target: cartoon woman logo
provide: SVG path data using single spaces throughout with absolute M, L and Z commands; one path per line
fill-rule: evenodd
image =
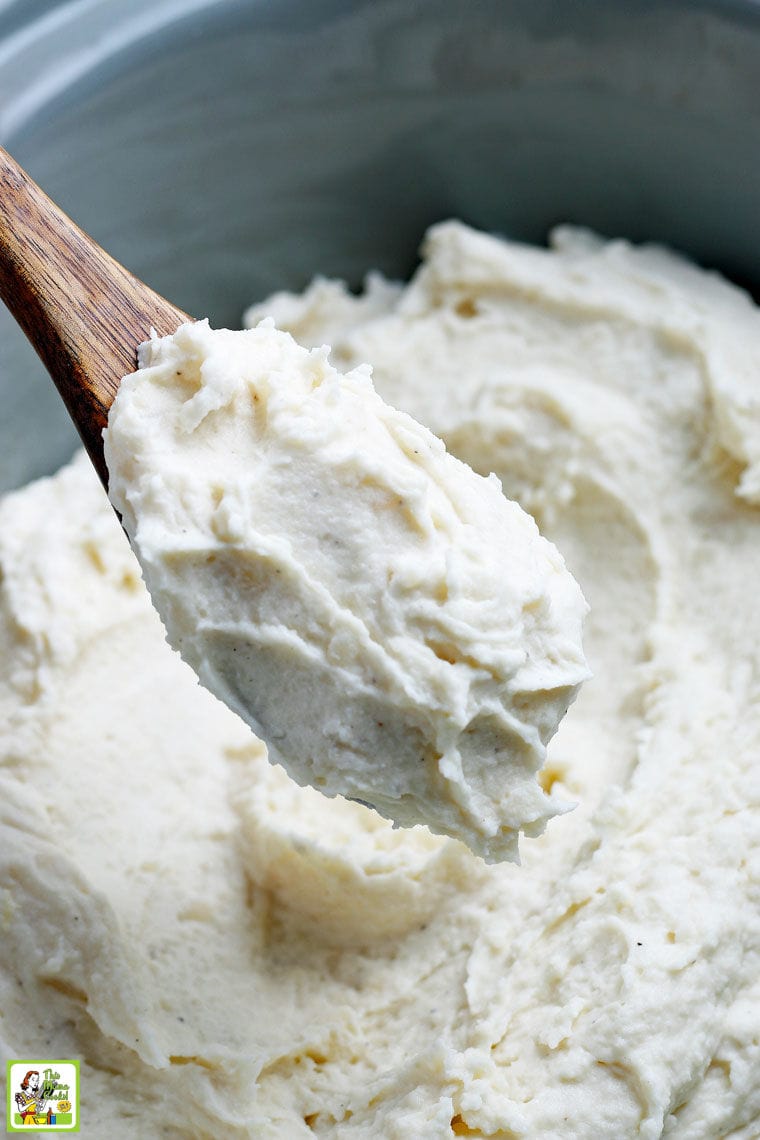
M 45 1109 L 47 1099 L 40 1088 L 40 1075 L 38 1070 L 28 1070 L 20 1086 L 21 1091 L 16 1093 L 15 1098 L 23 1125 L 36 1125 L 47 1123 L 49 1114 Z

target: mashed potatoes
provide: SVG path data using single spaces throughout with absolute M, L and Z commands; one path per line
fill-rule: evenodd
M 358 300 L 331 282 L 316 282 L 302 299 L 283 295 L 250 315 L 269 313 L 306 346 L 331 341 L 341 369 L 369 359 L 379 395 L 442 435 L 450 451 L 486 475 L 492 470 L 562 551 L 592 606 L 584 637 L 593 674 L 549 745 L 544 787 L 581 805 L 522 847 L 523 866 L 487 866 L 456 841 L 392 827 L 366 808 L 298 787 L 268 761 L 244 724 L 198 685 L 191 671 L 168 647 L 128 547 L 86 460 L 5 499 L 0 508 L 0 732 L 2 736 L 0 879 L 0 1033 L 7 1056 L 82 1057 L 82 1135 L 96 1137 L 350 1137 L 401 1140 L 471 1136 L 569 1140 L 756 1138 L 760 1126 L 760 621 L 755 595 L 760 574 L 760 317 L 743 293 L 661 251 L 603 243 L 580 231 L 559 230 L 551 253 L 508 244 L 450 223 L 430 233 L 421 271 L 403 292 L 378 281 Z
M 519 505 L 504 498 L 497 477 L 483 478 L 450 454 L 424 426 L 379 399 L 365 366 L 341 374 L 327 360 L 327 348 L 305 349 L 266 319 L 249 331 L 211 330 L 206 322 L 184 324 L 173 336 L 153 339 L 141 348 L 142 369 L 122 381 L 104 434 L 110 498 L 121 515 L 170 641 L 210 690 L 244 718 L 297 782 L 367 803 L 400 825 L 420 824 L 462 840 L 489 861 L 516 857 L 518 833 L 538 834 L 562 805 L 543 791 L 536 778 L 548 742 L 587 672 L 581 646 L 581 623 L 587 604 L 559 554 Z

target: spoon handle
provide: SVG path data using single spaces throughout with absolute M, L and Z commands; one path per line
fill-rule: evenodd
M 0 146 L 0 296 L 22 328 L 55 382 L 102 482 L 107 486 L 107 471 L 103 455 L 102 432 L 121 377 L 137 368 L 136 347 L 150 336 L 151 327 L 163 336 L 191 318 L 145 285 L 111 257 L 63 213 Z

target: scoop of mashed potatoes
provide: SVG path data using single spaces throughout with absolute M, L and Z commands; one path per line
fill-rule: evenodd
M 191 323 L 141 349 L 141 370 L 122 381 L 104 437 L 111 499 L 119 511 L 170 639 L 206 686 L 246 720 L 297 782 L 366 802 L 400 825 L 427 824 L 433 831 L 458 837 L 489 861 L 516 857 L 519 831 L 537 835 L 563 802 L 546 794 L 536 779 L 549 740 L 587 672 L 580 641 L 586 602 L 556 549 L 540 535 L 533 519 L 503 495 L 497 477 L 482 478 L 449 453 L 431 431 L 381 400 L 362 365 L 343 374 L 330 365 L 327 348 L 305 349 L 266 319 L 249 331 L 210 330 L 207 322 Z
M 755 1140 L 760 1130 L 760 622 L 753 594 L 760 574 L 760 316 L 745 293 L 663 251 L 600 241 L 577 229 L 556 231 L 552 250 L 531 249 L 448 224 L 430 232 L 420 271 L 405 290 L 372 282 L 369 298 L 352 298 L 338 283 L 317 281 L 303 297 L 282 296 L 260 307 L 307 346 L 331 340 L 341 368 L 369 359 L 379 394 L 425 423 L 480 473 L 493 472 L 563 551 L 591 606 L 583 637 L 593 674 L 550 742 L 541 782 L 579 806 L 522 848 L 523 865 L 487 865 L 459 843 L 420 828 L 398 829 L 360 805 L 291 783 L 238 717 L 198 685 L 192 670 L 168 647 L 131 551 L 85 458 L 0 503 L 0 1036 L 6 1056 L 82 1059 L 82 1135 L 213 1140 L 221 1136 L 275 1140 L 446 1140 L 458 1136 L 528 1140 Z

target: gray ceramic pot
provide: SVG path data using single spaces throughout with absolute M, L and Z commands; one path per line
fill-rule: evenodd
M 666 241 L 750 284 L 760 283 L 760 3 L 735 0 L 579 0 L 170 0 L 0 0 L 0 138 L 76 219 L 127 265 L 188 311 L 234 326 L 246 304 L 279 287 L 301 288 L 316 271 L 358 282 L 369 267 L 404 276 L 414 266 L 416 246 L 428 223 L 454 214 L 480 227 L 538 241 L 560 219 L 585 223 L 609 235 Z M 4 312 L 0 316 L 0 488 L 54 470 L 72 451 L 76 441 L 50 382 Z

